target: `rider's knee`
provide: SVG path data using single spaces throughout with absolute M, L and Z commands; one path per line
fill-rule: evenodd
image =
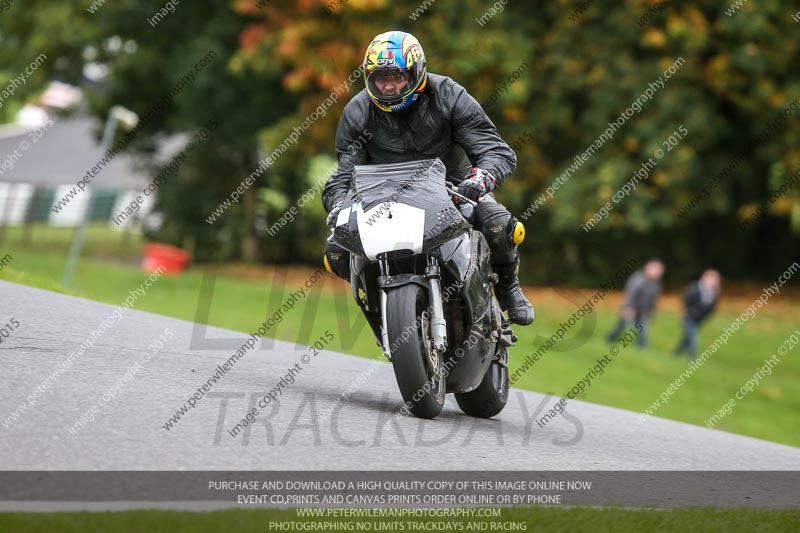
M 506 215 L 499 219 L 496 218 L 487 224 L 482 224 L 481 231 L 486 238 L 490 248 L 493 253 L 502 254 L 507 253 L 513 255 L 516 249 L 516 246 L 524 240 L 525 232 L 524 225 L 512 215 L 506 211 Z

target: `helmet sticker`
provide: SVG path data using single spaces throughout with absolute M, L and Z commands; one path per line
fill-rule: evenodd
M 396 64 L 394 55 L 390 50 L 380 51 L 376 62 L 379 67 L 393 66 Z
M 421 56 L 421 48 L 417 45 L 413 45 L 408 51 L 406 58 L 407 66 L 410 67 L 414 65 L 418 61 Z

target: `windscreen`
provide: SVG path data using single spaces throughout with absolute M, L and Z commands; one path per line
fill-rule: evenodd
M 446 190 L 446 168 L 439 158 L 434 159 L 375 165 L 355 165 L 353 182 L 356 199 L 361 199 L 362 209 L 366 211 L 379 204 L 391 201 L 397 202 L 435 212 L 445 209 L 453 205 Z

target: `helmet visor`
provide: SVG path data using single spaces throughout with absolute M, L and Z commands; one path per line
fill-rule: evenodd
M 375 70 L 368 76 L 367 81 L 368 87 L 372 95 L 381 102 L 386 104 L 390 104 L 400 100 L 414 92 L 417 82 L 414 70 L 410 72 L 406 70 L 398 68 L 381 68 Z

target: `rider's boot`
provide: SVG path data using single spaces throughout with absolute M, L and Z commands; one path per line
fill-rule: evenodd
M 502 309 L 508 313 L 509 320 L 513 323 L 520 325 L 528 325 L 532 323 L 534 319 L 534 311 L 531 304 L 524 295 L 520 287 L 518 278 L 519 262 L 519 254 L 516 253 L 514 262 L 506 266 L 501 266 L 493 265 L 492 269 L 498 276 L 498 282 L 495 286 L 495 294 Z

